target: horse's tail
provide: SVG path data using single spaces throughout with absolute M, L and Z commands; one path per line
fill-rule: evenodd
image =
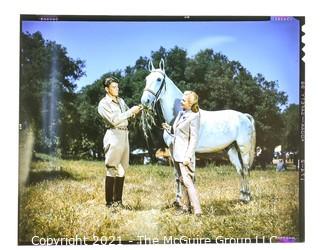
M 251 124 L 251 145 L 250 152 L 249 169 L 252 166 L 255 155 L 256 138 L 255 122 L 253 117 L 249 114 L 245 113 L 244 115 L 247 117 Z

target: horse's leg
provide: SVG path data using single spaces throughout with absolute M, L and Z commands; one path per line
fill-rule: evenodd
M 235 167 L 237 171 L 237 172 L 240 176 L 240 200 L 246 202 L 250 201 L 250 195 L 248 183 L 247 178 L 247 172 L 245 171 L 244 170 L 242 162 L 242 159 L 240 159 L 241 155 L 239 154 L 237 149 L 235 145 L 228 149 L 228 155 L 231 162 Z
M 242 191 L 244 196 L 244 200 L 245 202 L 249 202 L 251 199 L 251 195 L 249 185 L 249 177 L 248 179 L 250 166 L 252 164 L 253 160 L 252 158 L 251 160 L 251 155 L 249 143 L 248 143 L 244 145 L 242 145 L 240 144 L 238 148 L 242 162 L 243 183 L 243 189 Z
M 244 166 L 242 172 L 242 177 L 243 181 L 241 191 L 240 191 L 242 195 L 242 201 L 247 202 L 249 202 L 251 199 L 251 194 L 249 186 L 249 180 L 248 178 L 249 174 L 249 170 L 248 168 Z

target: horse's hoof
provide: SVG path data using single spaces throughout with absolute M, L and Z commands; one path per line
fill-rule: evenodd
M 240 201 L 245 204 L 248 204 L 251 200 L 251 196 L 246 196 L 244 197 L 240 197 Z
M 248 204 L 250 201 L 251 200 L 241 199 L 239 200 L 244 204 Z

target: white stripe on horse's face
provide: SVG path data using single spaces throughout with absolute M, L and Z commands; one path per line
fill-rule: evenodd
M 150 107 L 156 100 L 155 101 L 156 95 L 156 94 L 159 90 L 164 77 L 164 73 L 162 71 L 156 70 L 154 71 L 152 71 L 146 78 L 146 85 L 143 94 L 141 98 L 141 103 Z

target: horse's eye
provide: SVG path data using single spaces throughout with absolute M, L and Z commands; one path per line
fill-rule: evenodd
M 161 81 L 161 78 L 157 78 L 157 81 Z

